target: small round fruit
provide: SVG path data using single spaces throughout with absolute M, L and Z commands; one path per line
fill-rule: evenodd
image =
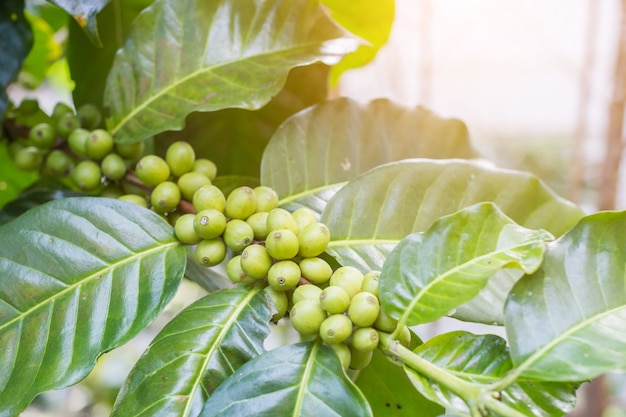
M 226 227 L 226 218 L 222 212 L 214 209 L 206 209 L 197 213 L 194 222 L 194 229 L 197 235 L 204 239 L 212 239 L 222 235 Z
M 236 255 L 229 260 L 226 267 L 226 274 L 230 281 L 236 284 L 242 283 L 245 284 L 251 284 L 257 281 L 256 279 L 247 275 L 241 267 L 241 255 Z
M 299 282 L 301 277 L 299 266 L 295 262 L 288 260 L 284 261 L 276 262 L 270 268 L 268 272 L 268 282 L 271 287 L 279 291 L 284 291 L 295 288 Z
M 303 277 L 310 282 L 316 284 L 322 284 L 328 282 L 333 272 L 331 266 L 324 259 L 316 257 L 311 258 L 305 258 L 301 260 L 299 264 Z
M 17 168 L 23 171 L 34 171 L 38 169 L 41 165 L 42 161 L 42 157 L 38 148 L 33 146 L 29 146 L 21 149 L 17 151 L 14 157 L 13 162 Z
M 143 197 L 135 194 L 126 194 L 119 197 L 118 196 L 118 200 L 129 202 L 145 208 L 147 208 L 148 204 L 147 199 Z
M 281 229 L 285 229 L 289 230 L 295 234 L 298 234 L 299 230 L 296 221 L 291 213 L 284 209 L 280 208 L 275 208 L 270 211 L 268 215 L 267 222 L 267 228 L 269 231 Z
M 223 213 L 225 209 L 226 202 L 226 198 L 220 189 L 213 185 L 204 185 L 195 192 L 192 199 L 192 204 L 197 211 L 201 211 L 209 208 L 217 210 Z
M 326 312 L 321 307 L 318 301 L 305 299 L 293 305 L 290 312 L 290 317 L 291 323 L 294 329 L 303 335 L 311 335 L 318 334 L 321 324 L 326 318 Z
M 411 340 L 411 332 L 408 326 L 404 326 L 397 339 L 400 344 L 408 348 L 410 344 Z
M 130 144 L 115 143 L 115 152 L 125 159 L 130 160 L 135 160 L 139 158 L 143 154 L 145 147 L 145 142 L 138 142 Z
M 330 344 L 327 346 L 331 347 L 338 357 L 345 372 L 349 366 L 351 362 L 351 352 L 349 346 L 343 343 L 336 344 Z
M 279 199 L 277 194 L 275 190 L 270 187 L 264 186 L 259 186 L 253 189 L 256 195 L 257 206 L 256 207 L 256 212 L 268 212 L 277 207 Z
M 104 157 L 101 163 L 101 169 L 103 174 L 109 179 L 113 181 L 117 181 L 124 177 L 127 169 L 126 164 L 122 157 L 115 153 L 111 153 Z
M 68 138 L 68 144 L 73 153 L 78 156 L 86 156 L 86 145 L 90 132 L 82 128 L 78 128 L 71 133 Z
M 351 359 L 350 363 L 349 368 L 355 370 L 361 370 L 367 367 L 371 362 L 373 355 L 373 350 L 369 350 L 367 351 L 354 349 L 351 345 L 350 347 Z
M 291 259 L 297 255 L 299 247 L 297 236 L 289 230 L 285 229 L 279 229 L 271 232 L 266 239 L 266 247 L 269 253 L 274 259 L 281 260 Z
M 335 314 L 326 318 L 321 324 L 319 333 L 324 342 L 331 344 L 336 343 L 340 343 L 347 339 L 352 333 L 353 325 L 349 318 L 342 314 Z
M 265 278 L 272 264 L 272 259 L 264 246 L 258 244 L 254 244 L 246 247 L 241 255 L 241 267 L 246 274 L 254 278 L 259 279 Z
M 111 198 L 116 199 L 123 195 L 123 192 L 120 187 L 113 183 L 108 183 L 100 193 L 100 197 Z
M 278 291 L 271 287 L 265 287 L 264 290 L 272 302 L 272 303 L 276 309 L 276 313 L 274 313 L 271 319 L 274 322 L 276 322 L 285 315 L 288 307 L 288 298 L 285 292 L 281 291 Z
M 135 172 L 138 178 L 145 184 L 149 186 L 155 186 L 167 180 L 170 175 L 170 168 L 164 159 L 155 155 L 146 155 L 140 159 L 136 165 Z
M 184 174 L 178 179 L 177 183 L 179 187 L 184 198 L 189 201 L 192 201 L 194 195 L 197 190 L 203 186 L 207 185 L 211 185 L 211 181 L 204 175 L 199 173 L 193 172 L 189 172 Z
M 342 287 L 348 294 L 352 298 L 356 294 L 360 292 L 361 284 L 363 279 L 363 275 L 360 271 L 353 267 L 347 266 L 343 266 L 334 271 L 330 278 L 330 285 L 334 285 Z
M 34 146 L 41 149 L 48 149 L 52 147 L 56 142 L 56 138 L 54 128 L 50 124 L 46 123 L 39 123 L 32 128 L 29 133 L 29 139 Z
M 226 244 L 230 249 L 236 252 L 241 252 L 247 246 L 253 242 L 254 238 L 254 233 L 251 226 L 245 221 L 237 219 L 233 219 L 227 222 L 223 237 Z
M 157 185 L 152 192 L 150 197 L 152 206 L 157 213 L 167 213 L 173 211 L 178 205 L 180 203 L 181 197 L 180 191 L 178 187 L 174 182 L 166 181 Z M 212 237 L 207 237 L 201 236 L 206 239 L 210 239 Z
M 390 316 L 381 309 L 380 308 L 379 314 L 375 321 L 373 326 L 377 329 L 385 332 L 390 333 L 394 331 L 396 327 L 398 321 Z
M 76 129 L 81 127 L 78 117 L 70 113 L 67 113 L 59 118 L 56 124 L 55 129 L 58 135 L 59 135 L 63 138 L 68 138 L 71 133 Z
M 294 291 L 292 295 L 292 301 L 294 304 L 305 299 L 309 299 L 315 301 L 319 301 L 322 290 L 318 286 L 309 284 L 299 285 Z
M 98 187 L 101 183 L 101 178 L 102 174 L 99 165 L 92 161 L 83 161 L 78 163 L 74 169 L 71 176 L 77 187 L 84 191 L 91 191 Z
M 345 312 L 350 305 L 350 298 L 343 288 L 336 286 L 329 286 L 323 290 L 320 295 L 320 303 L 327 312 L 331 314 L 341 314 Z
M 80 122 L 81 126 L 87 129 L 91 130 L 95 129 L 99 127 L 102 121 L 102 114 L 96 105 L 88 103 L 79 107 L 76 112 Z
M 196 247 L 194 254 L 195 259 L 202 265 L 206 267 L 214 266 L 222 262 L 226 256 L 226 246 L 221 238 L 216 238 L 214 239 L 207 239 L 200 241 Z
M 354 324 L 361 327 L 371 326 L 375 322 L 380 310 L 380 305 L 377 297 L 369 292 L 360 292 L 352 297 L 348 310 L 348 315 Z
M 323 223 L 312 223 L 301 229 L 298 235 L 299 247 L 299 255 L 306 257 L 315 257 L 323 253 L 326 249 L 330 241 L 330 233 L 328 228 Z
M 240 219 L 245 220 L 256 211 L 256 194 L 252 188 L 246 186 L 242 186 L 234 189 L 228 196 L 226 200 L 225 212 L 228 217 L 232 219 Z
M 365 275 L 361 284 L 361 292 L 368 292 L 378 296 L 379 283 L 380 271 L 370 271 Z
M 172 175 L 179 177 L 184 174 L 191 171 L 193 167 L 195 159 L 195 152 L 193 148 L 189 143 L 182 141 L 178 141 L 171 144 L 166 151 L 165 159 L 170 168 Z
M 196 233 L 194 229 L 194 225 L 195 215 L 187 213 L 188 214 L 184 214 L 177 219 L 174 228 L 175 234 L 179 241 L 185 244 L 189 244 L 191 245 L 199 243 L 201 239 Z
M 201 173 L 208 177 L 212 181 L 216 178 L 217 170 L 216 164 L 212 161 L 204 158 L 197 158 L 194 162 L 192 171 L 196 172 Z
M 379 342 L 379 337 L 378 332 L 374 329 L 370 327 L 362 327 L 355 330 L 352 334 L 351 345 L 355 350 L 364 351 L 372 351 L 378 346 Z
M 44 165 L 44 170 L 49 173 L 53 175 L 58 177 L 62 177 L 67 175 L 73 170 L 74 163 L 71 157 L 66 153 L 60 150 L 52 150 L 47 156 Z
M 266 225 L 266 220 L 269 213 L 263 212 L 259 212 L 253 214 L 245 220 L 251 226 L 254 235 L 254 239 L 259 240 L 265 240 L 269 232 Z
M 312 210 L 306 207 L 302 207 L 295 210 L 292 215 L 296 221 L 297 225 L 300 230 L 304 229 L 307 225 L 318 222 L 318 217 L 316 213 Z
M 92 159 L 97 160 L 101 159 L 112 151 L 114 146 L 113 138 L 108 131 L 101 129 L 92 130 L 89 135 L 85 145 L 85 151 L 87 156 Z
M 55 121 L 59 119 L 66 114 L 73 114 L 73 110 L 68 104 L 60 102 L 58 102 L 53 109 L 51 116 L 54 121 L 55 119 Z

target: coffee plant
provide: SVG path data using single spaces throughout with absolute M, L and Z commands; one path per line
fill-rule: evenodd
M 29 2 L 8 0 L 0 3 L 0 81 L 35 87 L 49 76 L 54 63 L 55 30 L 65 30 L 65 57 L 74 84 L 72 104 L 60 101 L 47 112 L 31 97 L 15 103 L 4 90 L 0 95 L 0 112 L 3 116 L 0 167 L 0 416 L 18 416 L 39 393 L 79 383 L 94 367 L 99 356 L 128 342 L 155 320 L 186 279 L 199 283 L 208 293 L 182 310 L 159 332 L 129 373 L 113 405 L 111 416 L 420 416 L 561 416 L 573 409 L 579 385 L 606 372 L 626 370 L 625 212 L 584 213 L 529 173 L 503 169 L 479 158 L 461 121 L 441 118 L 422 107 L 404 107 L 382 99 L 363 104 L 346 97 L 327 100 L 328 88 L 344 71 L 367 63 L 386 40 L 393 17 L 393 2 L 366 0 L 355 9 L 348 0 L 82 1 Z M 418 326 L 449 316 L 458 319 L 458 329 L 421 341 Z M 278 322 L 292 326 L 298 337 L 268 351 L 264 343 Z M 469 333 L 461 321 L 498 326 L 507 335 Z

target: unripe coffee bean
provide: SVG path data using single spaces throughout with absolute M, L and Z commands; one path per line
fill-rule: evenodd
M 333 273 L 331 266 L 324 259 L 316 257 L 311 258 L 305 258 L 300 261 L 299 264 L 303 277 L 310 282 L 316 284 L 323 284 L 328 282 Z
M 194 222 L 196 215 L 187 213 L 182 215 L 176 220 L 174 229 L 176 237 L 183 243 L 191 245 L 197 244 L 202 240 L 200 236 L 197 235 L 194 229 Z
M 380 271 L 370 271 L 365 275 L 361 284 L 361 292 L 368 292 L 378 296 L 379 281 Z
M 306 207 L 302 207 L 295 210 L 292 215 L 296 222 L 299 230 L 304 229 L 307 225 L 319 222 L 318 221 L 318 217 L 316 213 L 312 210 Z
M 196 172 L 189 172 L 184 174 L 178 179 L 177 184 L 181 191 L 183 198 L 189 201 L 192 201 L 194 195 L 197 190 L 203 186 L 207 185 L 211 185 L 211 181 L 204 175 Z
M 256 195 L 253 189 L 247 186 L 243 186 L 234 189 L 228 196 L 226 200 L 225 214 L 232 219 L 238 219 L 245 220 L 256 211 Z
M 80 156 L 86 156 L 86 145 L 90 132 L 82 128 L 78 128 L 73 131 L 69 136 L 67 140 L 70 148 L 75 155 Z
M 42 149 L 49 149 L 55 144 L 56 140 L 56 136 L 54 128 L 50 124 L 46 123 L 41 123 L 36 125 L 30 130 L 29 135 L 29 139 L 32 144 L 36 147 Z
M 60 150 L 52 150 L 47 156 L 44 165 L 44 170 L 49 173 L 58 177 L 62 177 L 68 175 L 72 171 L 74 164 L 73 160 L 69 155 L 64 152 Z
M 272 260 L 271 257 L 264 246 L 258 244 L 254 244 L 246 247 L 241 255 L 241 267 L 246 274 L 254 278 L 259 279 L 265 278 L 272 264 Z
M 256 195 L 256 212 L 268 212 L 277 207 L 279 199 L 277 194 L 272 188 L 264 186 L 259 186 L 253 189 Z
M 284 209 L 280 208 L 275 208 L 270 211 L 267 218 L 267 229 L 270 231 L 282 229 L 286 229 L 297 235 L 299 231 L 297 224 L 291 213 Z
M 361 284 L 363 280 L 363 275 L 360 271 L 353 267 L 347 266 L 343 266 L 334 271 L 330 279 L 330 285 L 334 285 L 342 287 L 348 294 L 351 297 L 360 292 Z
M 328 286 L 321 292 L 320 297 L 320 302 L 322 306 L 325 310 L 331 314 L 339 314 L 343 313 L 347 310 L 350 305 L 350 298 L 343 288 L 336 286 Z
M 210 160 L 202 158 L 199 158 L 195 160 L 193 167 L 193 172 L 197 172 L 202 174 L 209 178 L 212 182 L 215 178 L 217 173 L 217 168 L 214 162 Z
M 144 151 L 145 147 L 145 142 L 138 142 L 130 144 L 115 143 L 115 152 L 125 159 L 130 160 L 135 160 L 141 157 Z
M 349 318 L 342 314 L 335 314 L 326 318 L 321 324 L 319 333 L 324 342 L 331 344 L 334 343 L 340 343 L 347 339 L 352 333 L 353 325 Z
M 226 227 L 226 218 L 222 212 L 214 209 L 205 209 L 196 214 L 194 222 L 194 229 L 197 235 L 204 239 L 212 239 L 222 235 Z
M 145 184 L 151 186 L 155 186 L 167 180 L 170 176 L 170 168 L 164 159 L 155 155 L 146 155 L 140 159 L 136 165 L 135 172 L 138 178 Z
M 279 291 L 284 291 L 295 288 L 299 282 L 301 277 L 299 266 L 295 262 L 288 260 L 284 261 L 276 262 L 270 268 L 268 272 L 268 282 L 271 287 Z
M 241 267 L 241 255 L 237 255 L 232 257 L 227 264 L 226 269 L 227 276 L 231 282 L 237 284 L 241 283 L 246 284 L 251 284 L 257 281 L 256 278 L 251 277 L 246 274 Z
M 77 110 L 76 114 L 80 122 L 80 125 L 86 129 L 92 130 L 98 128 L 102 121 L 102 115 L 99 109 L 95 105 L 87 103 L 80 106 Z
M 102 174 L 98 164 L 90 160 L 86 160 L 77 164 L 73 171 L 71 176 L 77 187 L 84 191 L 90 191 L 96 189 L 101 183 L 101 178 Z
M 350 345 L 351 360 L 350 363 L 349 368 L 355 370 L 361 370 L 367 367 L 371 362 L 373 355 L 373 350 L 362 350 L 354 349 L 352 345 Z
M 311 335 L 318 334 L 322 323 L 326 318 L 326 312 L 321 307 L 319 301 L 305 299 L 293 305 L 290 312 L 290 318 L 293 328 L 303 335 Z
M 344 370 L 347 370 L 350 365 L 351 361 L 351 352 L 349 346 L 344 343 L 338 343 L 336 344 L 329 344 L 328 346 L 332 348 L 337 355 L 341 363 Z
M 193 194 L 192 203 L 194 207 L 198 212 L 207 209 L 214 209 L 224 213 L 226 204 L 226 198 L 220 189 L 213 185 L 203 185 Z
M 299 255 L 306 257 L 315 257 L 323 253 L 326 249 L 330 241 L 330 233 L 327 227 L 321 223 L 312 223 L 301 229 L 298 235 L 299 247 Z
M 111 153 L 104 157 L 101 163 L 101 169 L 103 174 L 109 179 L 113 181 L 117 181 L 124 177 L 127 169 L 125 162 L 119 154 Z
M 17 168 L 23 171 L 34 171 L 38 169 L 41 165 L 42 161 L 42 157 L 39 149 L 33 146 L 29 146 L 21 149 L 17 151 L 13 160 L 14 163 Z
M 152 192 L 150 197 L 153 208 L 158 213 L 167 213 L 172 211 L 179 205 L 181 198 L 180 191 L 178 187 L 174 182 L 166 181 L 157 185 Z M 211 237 L 206 237 L 204 238 L 208 239 Z
M 108 154 L 113 150 L 114 144 L 113 138 L 110 133 L 102 129 L 97 129 L 91 132 L 90 132 L 85 145 L 85 152 L 88 157 L 95 160 L 99 160 Z
M 208 267 L 214 266 L 220 263 L 225 259 L 226 253 L 226 246 L 221 238 L 204 240 L 200 241 L 196 247 L 194 254 L 195 259 L 202 265 Z
M 57 134 L 63 138 L 68 138 L 71 133 L 78 128 L 80 128 L 80 121 L 77 116 L 70 113 L 67 113 L 60 117 L 57 122 L 55 126 L 55 130 Z
M 143 197 L 135 194 L 126 194 L 119 197 L 118 196 L 118 200 L 129 202 L 145 208 L 148 208 L 148 204 L 147 199 Z
M 182 141 L 171 143 L 166 152 L 165 159 L 170 168 L 172 175 L 179 177 L 184 174 L 191 171 L 193 169 L 195 158 L 195 152 L 193 148 L 189 143 Z
M 268 213 L 264 212 L 259 212 L 253 214 L 246 219 L 246 222 L 251 226 L 254 235 L 254 239 L 259 240 L 265 240 L 269 232 L 267 229 L 266 222 Z
M 356 350 L 363 351 L 372 351 L 378 346 L 379 342 L 379 337 L 378 332 L 374 329 L 370 327 L 362 327 L 352 332 L 352 337 L 350 342 L 352 347 Z
M 396 327 L 398 321 L 390 316 L 381 309 L 380 309 L 378 317 L 374 323 L 374 327 L 384 332 L 390 333 L 394 331 Z
M 378 298 L 372 294 L 367 292 L 360 292 L 352 297 L 348 311 L 348 315 L 354 324 L 361 327 L 371 326 L 375 322 L 380 310 Z
M 320 296 L 322 289 L 315 285 L 306 284 L 304 285 L 299 285 L 294 291 L 292 295 L 292 299 L 293 305 L 300 301 L 307 299 L 319 302 Z
M 281 260 L 291 259 L 298 254 L 299 245 L 297 236 L 289 230 L 285 229 L 279 229 L 271 232 L 266 239 L 266 247 L 269 253 L 274 259 Z
M 224 240 L 227 246 L 232 250 L 236 252 L 241 252 L 247 246 L 253 242 L 254 237 L 254 233 L 251 226 L 245 221 L 237 219 L 233 219 L 227 222 L 223 235 Z

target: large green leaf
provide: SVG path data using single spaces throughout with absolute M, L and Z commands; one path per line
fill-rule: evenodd
M 411 108 L 398 105 L 383 99 L 375 100 L 365 105 L 347 98 L 339 98 L 307 109 L 289 118 L 275 133 L 264 152 L 261 168 L 261 183 L 275 189 L 281 198 L 281 205 L 294 209 L 305 205 L 321 214 L 327 202 L 344 183 L 381 164 L 411 157 L 438 158 L 471 158 L 477 156 L 470 144 L 466 126 L 459 120 L 441 118 L 421 106 Z
M 393 363 L 377 348 L 369 365 L 359 373 L 356 383 L 367 399 L 375 417 L 438 417 L 445 411 L 441 406 L 426 399 L 414 388 L 402 367 Z
M 380 278 L 380 297 L 382 306 L 387 313 L 404 324 L 411 326 L 434 321 L 475 297 L 486 286 L 488 281 L 497 270 L 508 267 L 521 269 L 526 273 L 532 273 L 542 264 L 545 242 L 553 239 L 552 235 L 542 230 L 538 231 L 527 229 L 518 225 L 505 215 L 492 203 L 479 203 L 441 218 L 419 238 L 410 239 L 406 245 L 399 246 L 400 256 L 390 257 L 383 267 Z
M 228 416 L 236 417 L 245 416 L 272 417 L 276 416 L 309 417 L 329 416 L 348 417 L 361 417 L 372 416 L 372 412 L 364 396 L 348 378 L 343 371 L 338 357 L 330 348 L 314 342 L 309 342 L 290 345 L 276 349 L 255 358 L 241 367 L 217 389 L 205 404 L 200 416 L 205 417 Z
M 337 65 L 333 66 L 331 74 L 331 85 L 336 85 L 341 75 L 347 70 L 360 67 L 373 60 L 379 49 L 386 43 L 390 33 L 394 19 L 394 0 L 362 0 L 358 2 L 351 0 L 320 0 L 329 10 L 331 17 L 348 30 L 368 42 L 360 46 L 358 50 L 344 57 Z
M 542 267 L 534 274 L 523 278 L 515 285 L 505 306 L 506 327 L 513 361 L 521 374 L 532 378 L 567 381 L 586 380 L 606 372 L 626 370 L 626 247 L 623 242 L 626 231 L 626 212 L 604 212 L 585 217 L 572 230 L 548 246 Z
M 8 106 L 8 97 L 5 91 L 6 87 L 15 79 L 32 45 L 33 37 L 30 26 L 24 15 L 24 0 L 5 0 L 0 3 L 0 45 L 3 45 L 0 49 L 0 120 L 1 120 Z
M 0 228 L 0 344 L 3 348 L 0 356 L 0 416 L 15 416 L 40 392 L 73 384 L 83 378 L 93 367 L 99 355 L 127 341 L 153 321 L 177 290 L 185 268 L 185 250 L 175 238 L 172 228 L 157 215 L 147 209 L 113 199 L 78 197 L 54 201 L 31 210 Z
M 215 292 L 193 303 L 167 324 L 150 345 L 137 363 L 122 387 L 111 416 L 162 415 L 197 416 L 206 400 L 216 388 L 244 363 L 264 352 L 263 342 L 270 332 L 268 323 L 272 315 L 272 310 L 261 287 L 240 286 L 236 288 Z
M 70 197 L 84 196 L 81 193 L 69 190 L 49 189 L 40 189 L 36 188 L 29 191 L 22 192 L 17 198 L 4 206 L 0 211 L 0 225 L 1 225 L 18 217 L 27 211 L 50 201 Z
M 84 31 L 94 45 L 98 46 L 102 46 L 98 31 L 96 16 L 111 0 L 47 0 L 62 8 L 69 13 Z
M 443 334 L 432 339 L 414 350 L 419 356 L 462 380 L 483 384 L 495 382 L 505 376 L 512 368 L 512 362 L 504 339 L 495 335 L 475 335 L 466 332 L 459 331 Z M 559 417 L 573 409 L 576 401 L 575 390 L 577 384 L 557 382 L 540 382 L 522 378 L 501 392 L 501 401 L 510 407 L 528 416 L 541 417 Z M 464 401 L 444 386 L 421 375 L 410 368 L 405 367 L 407 374 L 415 386 L 425 397 L 437 402 L 451 411 L 469 412 Z
M 180 130 L 183 126 L 184 118 L 193 111 L 212 111 L 227 108 L 258 109 L 270 100 L 282 87 L 291 68 L 319 61 L 333 63 L 357 47 L 357 39 L 335 24 L 325 13 L 316 0 L 255 0 L 175 1 L 157 0 L 136 19 L 123 49 L 117 54 L 107 82 L 104 101 L 111 109 L 111 117 L 106 123 L 119 142 L 136 142 L 166 130 Z

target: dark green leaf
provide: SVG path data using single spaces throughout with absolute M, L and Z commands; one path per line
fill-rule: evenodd
M 96 16 L 111 0 L 47 0 L 60 7 L 70 14 L 78 24 L 84 31 L 94 45 L 99 47 L 102 46 L 98 31 Z
M 83 378 L 93 367 L 99 355 L 126 342 L 153 321 L 177 290 L 185 269 L 185 250 L 175 238 L 172 228 L 155 213 L 140 207 L 113 199 L 80 197 L 57 200 L 31 210 L 0 228 L 0 344 L 5 347 L 0 354 L 0 409 L 7 415 L 16 415 L 40 392 L 73 384 Z
M 384 310 L 402 323 L 410 326 L 434 321 L 475 297 L 487 284 L 492 275 L 499 269 L 510 267 L 522 269 L 526 273 L 532 273 L 541 265 L 546 242 L 554 238 L 543 230 L 537 231 L 523 228 L 506 216 L 492 203 L 479 203 L 441 218 L 419 238 L 410 238 L 407 244 L 400 246 L 400 256 L 391 257 L 384 265 L 380 278 L 380 299 Z
M 290 68 L 320 61 L 333 63 L 357 47 L 357 40 L 335 24 L 325 13 L 316 0 L 273 1 L 269 0 L 233 0 L 172 2 L 158 0 L 138 17 L 123 49 L 117 54 L 107 82 L 105 93 L 105 104 L 111 107 L 111 118 L 106 122 L 109 128 L 120 142 L 135 142 L 167 130 L 180 130 L 187 115 L 194 111 L 212 111 L 228 108 L 258 109 L 268 102 L 283 86 Z
M 382 99 L 363 105 L 347 98 L 341 98 L 306 109 L 287 120 L 275 133 L 264 152 L 261 168 L 261 183 L 275 189 L 281 198 L 281 205 L 294 209 L 301 206 L 306 206 L 320 213 L 325 208 L 326 203 L 343 184 L 370 169 L 384 163 L 412 157 L 439 158 L 470 158 L 476 155 L 469 142 L 466 126 L 458 120 L 441 118 L 422 107 L 407 108 Z
M 197 416 L 203 404 L 217 387 L 244 363 L 264 352 L 263 342 L 270 332 L 268 323 L 272 315 L 272 309 L 265 297 L 261 287 L 238 286 L 234 288 L 213 293 L 193 303 L 167 324 L 150 345 L 135 366 L 121 390 L 111 415 L 124 417 L 146 413 L 147 409 L 151 415 Z
M 28 210 L 41 205 L 50 201 L 70 197 L 82 196 L 82 194 L 74 191 L 68 190 L 40 189 L 36 189 L 22 193 L 17 199 L 16 199 L 4 206 L 0 211 L 0 225 L 5 223 L 18 217 Z
M 33 39 L 31 28 L 24 15 L 24 0 L 3 0 L 0 4 L 0 44 L 3 48 L 0 48 L 0 120 L 1 120 L 8 106 L 8 97 L 5 91 L 6 87 L 15 79 L 32 45 Z
M 356 417 L 372 416 L 372 412 L 364 396 L 343 372 L 339 359 L 331 349 L 318 343 L 311 342 L 290 345 L 273 350 L 255 358 L 241 367 L 215 391 L 206 403 L 199 417 L 231 416 L 236 417 L 244 416 L 267 417 L 317 417 L 321 416 Z
M 458 331 L 443 334 L 432 339 L 413 351 L 435 365 L 466 381 L 482 384 L 487 384 L 497 381 L 506 375 L 512 368 L 512 364 L 505 340 L 495 335 L 475 335 L 466 332 Z M 554 382 L 539 382 L 522 378 L 500 393 L 502 402 L 528 416 L 541 417 L 560 417 L 573 409 L 576 401 L 575 390 L 577 384 Z M 426 398 L 435 401 L 449 409 L 464 412 L 469 412 L 462 399 L 443 386 L 418 374 L 410 368 L 404 367 L 414 385 Z
M 193 255 L 193 247 L 187 246 L 188 258 L 185 274 L 186 278 L 199 284 L 202 288 L 208 292 L 211 292 L 232 286 L 232 282 L 227 278 L 226 269 L 227 260 L 231 259 L 227 256 L 226 260 L 218 265 L 208 268 L 199 264 Z
M 585 217 L 571 230 L 558 240 L 548 245 L 543 265 L 535 274 L 523 278 L 515 285 L 505 306 L 506 327 L 513 361 L 521 374 L 533 378 L 549 380 L 574 381 L 586 380 L 607 372 L 626 370 L 626 295 L 625 274 L 626 247 L 623 242 L 626 231 L 626 212 L 604 212 Z

